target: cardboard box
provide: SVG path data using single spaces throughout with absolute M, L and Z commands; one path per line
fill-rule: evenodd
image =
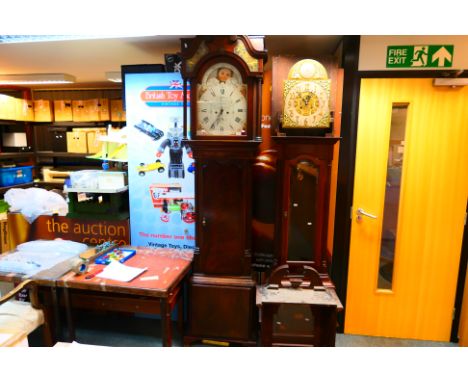
M 98 107 L 99 115 L 99 121 L 109 121 L 110 119 L 110 115 L 109 100 L 107 99 L 99 99 Z
M 94 154 L 100 152 L 102 148 L 103 143 L 100 139 L 99 140 L 100 136 L 105 135 L 105 131 L 104 133 L 97 131 L 91 131 L 87 132 L 87 141 L 88 153 L 90 154 Z
M 64 184 L 66 178 L 69 177 L 72 172 L 73 171 L 62 171 L 56 170 L 52 168 L 43 168 L 42 170 L 43 176 L 43 180 L 46 182 L 62 184 Z
M 88 153 L 87 140 L 87 132 L 83 131 L 84 132 L 78 131 L 66 132 L 67 146 L 67 151 L 70 153 L 81 153 L 85 154 Z
M 56 122 L 73 121 L 72 101 L 70 100 L 55 100 L 54 103 L 54 118 Z
M 35 121 L 38 122 L 52 122 L 52 115 L 51 104 L 49 100 L 35 100 L 34 103 L 34 111 Z
M 34 105 L 32 100 L 20 99 L 19 99 L 17 103 L 16 118 L 16 120 L 23 121 L 34 121 Z
M 123 104 L 122 99 L 113 99 L 109 102 L 111 102 L 111 121 L 118 122 L 124 122 L 126 119 L 126 114 L 124 110 L 123 109 Z
M 76 122 L 80 122 L 85 121 L 85 108 L 84 101 L 82 100 L 73 100 L 72 103 L 72 113 L 73 121 Z
M 97 99 L 90 99 L 84 101 L 84 121 L 99 121 L 99 100 Z
M 1 94 L 0 95 L 0 119 L 9 120 L 14 120 L 16 117 L 16 101 L 14 97 L 11 97 L 7 95 Z
M 97 153 L 101 151 L 103 142 L 100 139 L 101 136 L 105 136 L 107 131 L 106 128 L 92 127 L 82 127 L 78 128 L 73 128 L 72 131 L 75 132 L 86 132 L 87 148 L 89 154 L 93 154 Z

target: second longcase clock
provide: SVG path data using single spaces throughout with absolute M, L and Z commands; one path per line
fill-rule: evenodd
M 194 272 L 189 284 L 189 323 L 188 332 L 184 339 L 186 344 L 198 339 L 208 339 L 251 344 L 255 344 L 255 283 L 252 278 L 251 263 L 252 177 L 252 166 L 259 145 L 260 107 L 261 83 L 266 52 L 255 49 L 251 40 L 244 36 L 202 36 L 191 39 L 182 39 L 182 74 L 185 83 L 190 82 L 190 139 L 186 141 L 192 149 L 196 163 L 195 184 L 197 225 L 196 230 L 196 248 L 194 262 Z

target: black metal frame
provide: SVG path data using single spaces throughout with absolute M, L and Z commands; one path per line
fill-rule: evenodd
M 121 68 L 122 88 L 122 92 L 123 110 L 126 110 L 125 87 L 125 74 L 152 73 L 162 73 L 166 72 L 164 64 L 141 64 L 139 65 L 122 65 Z

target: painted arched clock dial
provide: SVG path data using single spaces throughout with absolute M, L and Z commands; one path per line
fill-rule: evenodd
M 197 119 L 198 123 L 197 130 L 197 135 L 216 136 L 237 136 L 245 134 L 247 119 L 247 112 L 246 85 L 242 83 L 242 78 L 238 70 L 234 66 L 227 63 L 217 63 L 208 69 L 202 79 L 197 101 Z

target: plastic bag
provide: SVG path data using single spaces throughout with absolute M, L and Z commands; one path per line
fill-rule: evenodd
M 23 274 L 27 276 L 37 275 L 44 270 L 49 270 L 63 262 L 72 259 L 89 248 L 86 244 L 68 240 L 57 239 L 53 240 L 38 240 L 26 242 L 17 246 L 15 251 L 6 254 L 0 257 L 0 272 L 7 273 L 13 272 Z M 66 270 L 70 269 L 70 263 L 65 264 Z
M 88 247 L 86 244 L 68 240 L 60 239 L 48 240 L 44 240 L 41 239 L 27 242 L 17 245 L 17 251 L 26 251 L 50 253 L 70 254 L 77 255 L 85 251 Z
M 31 223 L 40 215 L 50 215 L 57 214 L 64 217 L 68 212 L 68 204 L 62 196 L 54 192 L 39 188 L 33 188 L 19 189 L 11 189 L 6 192 L 4 196 L 5 201 L 10 205 L 10 212 L 21 212 L 29 223 Z

